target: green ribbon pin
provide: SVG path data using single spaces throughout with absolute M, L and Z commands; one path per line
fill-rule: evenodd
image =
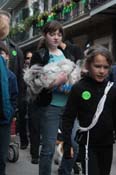
M 12 53 L 13 56 L 16 56 L 17 54 L 16 50 L 13 50 Z
M 82 98 L 85 100 L 89 100 L 91 97 L 91 93 L 88 91 L 84 91 L 82 94 Z

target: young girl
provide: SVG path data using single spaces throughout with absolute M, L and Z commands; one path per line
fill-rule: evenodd
M 113 131 L 116 130 L 116 112 L 115 108 L 116 100 L 116 89 L 112 83 L 108 84 L 107 78 L 112 62 L 111 56 L 108 50 L 102 46 L 92 46 L 88 51 L 86 55 L 86 69 L 88 70 L 88 74 L 85 76 L 77 83 L 73 86 L 69 96 L 65 110 L 63 116 L 63 124 L 64 146 L 64 151 L 65 157 L 70 159 L 73 156 L 71 152 L 71 133 L 73 124 L 76 117 L 78 116 L 80 126 L 80 130 L 77 134 L 79 146 L 79 153 L 81 160 L 83 171 L 84 174 L 89 175 L 109 175 L 111 167 L 112 160 L 113 146 Z M 106 90 L 106 85 L 110 89 Z M 108 91 L 106 95 L 104 95 L 104 92 Z

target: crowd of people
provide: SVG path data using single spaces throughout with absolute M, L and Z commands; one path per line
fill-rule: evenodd
M 20 149 L 25 149 L 30 146 L 31 163 L 39 165 L 39 175 L 51 175 L 53 158 L 57 142 L 61 141 L 63 150 L 61 160 L 59 163 L 58 174 L 61 175 L 71 175 L 72 170 L 73 168 L 75 174 L 78 167 L 76 167 L 76 161 L 79 161 L 82 167 L 83 174 L 88 175 L 110 175 L 113 154 L 114 132 L 116 131 L 115 106 L 116 100 L 115 71 L 115 67 L 114 65 L 111 72 L 112 60 L 112 56 L 108 49 L 100 45 L 92 46 L 83 54 L 82 51 L 77 45 L 68 41 L 64 41 L 64 33 L 62 25 L 57 21 L 54 20 L 46 23 L 43 28 L 43 37 L 38 46 L 35 52 L 28 51 L 25 56 L 21 50 L 9 37 L 11 15 L 7 11 L 0 10 L 0 106 L 1 104 L 0 113 L 0 175 L 5 175 L 6 164 L 8 151 L 10 140 L 10 130 L 12 119 L 15 114 L 15 111 L 18 110 L 17 127 L 17 132 L 19 132 L 20 142 Z M 35 87 L 36 91 L 33 91 L 32 82 L 28 83 L 23 79 L 23 75 L 26 70 L 31 71 L 38 71 L 40 76 L 46 65 L 58 64 L 68 59 L 76 66 L 78 60 L 84 61 L 84 65 L 80 65 L 80 79 L 73 84 L 69 83 L 69 76 L 66 71 L 61 71 L 55 79 L 45 87 L 41 87 L 41 91 L 37 91 L 39 86 Z M 33 81 L 37 83 L 37 79 L 38 77 L 33 74 Z M 28 96 L 34 94 L 34 98 Z M 53 69 L 50 74 L 53 75 Z M 58 132 L 60 129 L 60 137 Z

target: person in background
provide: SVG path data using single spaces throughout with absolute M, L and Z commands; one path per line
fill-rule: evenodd
M 16 75 L 8 68 L 9 62 L 9 53 L 8 49 L 2 41 L 0 41 L 0 54 L 5 60 L 7 68 L 8 74 L 9 86 L 10 98 L 12 105 L 15 110 L 17 109 L 18 104 L 17 99 L 18 101 L 17 97 L 18 99 L 18 87 Z
M 59 47 L 63 52 L 65 56 L 65 57 L 69 59 L 69 58 L 76 63 L 77 61 L 82 59 L 83 58 L 83 54 L 80 47 L 79 48 L 76 44 L 69 42 L 71 41 L 65 40 L 67 41 L 61 41 L 60 45 L 59 46 Z
M 9 38 L 9 33 L 8 31 L 6 35 L 3 39 L 2 37 L 2 40 L 7 47 L 9 51 L 9 69 L 16 75 L 17 79 L 19 92 L 18 97 L 18 110 L 17 127 L 17 133 L 18 131 L 20 135 L 22 134 L 20 130 L 21 130 L 23 126 L 22 127 L 21 117 L 25 115 L 22 104 L 24 99 L 23 97 L 24 97 L 26 92 L 25 91 L 25 85 L 23 79 L 23 73 L 24 61 L 24 57 L 23 53 L 19 47 Z M 10 28 L 10 26 L 11 16 L 9 12 L 0 9 L 0 18 L 6 21 L 8 28 Z M 26 141 L 25 139 L 23 140 L 21 136 L 20 139 L 20 147 L 24 147 L 28 145 L 27 139 Z
M 31 163 L 34 164 L 38 164 L 39 162 L 39 154 L 40 138 L 39 140 L 40 136 L 40 133 L 38 129 L 40 129 L 40 127 L 38 127 L 38 115 L 35 115 L 35 111 L 33 114 L 33 110 L 31 104 L 33 104 L 27 101 L 27 109 L 28 121 L 29 131 L 30 147 Z M 31 51 L 27 51 L 26 54 L 25 62 L 24 66 L 25 68 L 29 68 L 30 67 L 30 63 L 32 58 L 32 53 Z
M 26 90 L 27 88 L 25 82 L 23 87 L 24 89 L 24 91 L 25 93 L 23 97 L 22 104 L 23 104 L 21 108 L 20 106 L 20 110 L 19 115 L 21 111 L 22 115 L 20 116 L 19 117 L 19 125 L 20 123 L 19 128 L 20 138 L 21 144 L 20 148 L 22 149 L 26 149 L 28 145 L 29 141 L 28 135 L 27 131 L 28 133 L 28 104 L 26 94 Z M 32 57 L 32 53 L 31 51 L 27 51 L 25 55 L 24 64 L 24 69 L 29 68 L 31 59 Z
M 116 63 L 112 64 L 110 72 L 108 79 L 110 81 L 114 82 L 115 87 L 116 85 L 116 64 L 114 64 Z M 114 142 L 116 142 L 116 133 L 114 131 Z
M 6 165 L 7 158 L 9 145 L 10 141 L 10 125 L 13 117 L 15 113 L 18 91 L 16 77 L 11 71 L 7 69 L 7 67 L 6 60 L 7 60 L 9 56 L 7 47 L 5 47 L 4 43 L 0 42 L 0 107 L 1 105 L 0 110 L 0 175 L 5 175 Z M 4 31 L 3 33 L 2 32 L 1 27 L 2 25 L 0 27 L 0 39 L 2 39 L 9 33 L 8 30 L 8 26 L 7 24 L 5 29 L 4 27 Z M 4 21 L 1 17 L 0 23 L 2 24 L 2 20 L 4 25 Z M 1 32 L 3 34 L 4 33 L 4 36 L 1 35 Z M 6 31 L 8 32 L 5 33 L 5 30 Z
M 85 66 L 88 72 L 81 80 L 72 87 L 66 106 L 63 116 L 63 126 L 64 148 L 64 156 L 69 159 L 73 156 L 73 152 L 71 152 L 71 133 L 74 121 L 77 116 L 79 123 L 79 130 L 77 134 L 76 140 L 79 144 L 79 151 L 83 172 L 83 174 L 93 175 L 106 175 L 110 174 L 111 164 L 112 164 L 113 148 L 113 131 L 116 130 L 116 112 L 115 108 L 116 100 L 116 88 L 112 82 L 108 82 L 107 78 L 109 74 L 110 69 L 112 62 L 112 57 L 110 52 L 105 47 L 101 46 L 91 46 L 88 50 L 85 56 L 86 59 Z
M 22 78 L 22 70 L 24 63 L 24 58 L 23 53 L 19 47 L 10 39 L 8 35 L 9 35 L 9 32 L 6 33 L 8 34 L 4 37 L 3 41 L 5 45 L 6 45 L 9 50 L 10 58 L 9 62 L 9 66 L 10 70 L 12 70 L 15 74 L 19 82 L 20 82 L 20 81 Z M 11 16 L 10 13 L 4 10 L 1 10 L 0 8 L 0 18 L 7 22 L 7 26 L 10 27 Z M 21 84 L 20 85 L 21 87 Z
M 27 51 L 26 54 L 24 62 L 24 68 L 26 68 L 30 67 L 30 64 L 32 56 L 32 52 L 31 51 Z
M 116 64 L 114 64 L 111 66 L 111 70 L 108 78 L 109 78 L 109 80 L 114 82 L 116 86 Z
M 74 169 L 74 173 L 79 173 L 79 168 L 75 162 L 77 158 L 78 154 L 78 145 L 74 140 L 75 135 L 77 128 L 78 122 L 76 119 L 74 126 L 72 136 L 72 144 L 74 152 L 74 154 L 73 158 L 69 160 L 70 159 L 65 159 L 64 155 L 61 162 L 61 163 L 58 170 L 58 174 L 61 175 L 70 175 L 72 171 L 72 169 Z M 66 58 L 69 58 L 76 63 L 78 60 L 82 60 L 83 56 L 83 54 L 81 50 L 76 44 L 72 44 L 71 42 L 67 41 L 61 41 L 60 45 L 59 46 L 59 47 L 63 52 Z M 60 128 L 62 128 L 62 117 L 61 120 Z M 64 136 L 60 136 L 60 140 L 61 138 L 62 137 Z M 62 135 L 62 134 L 63 133 L 59 134 Z M 61 130 L 62 132 L 62 129 Z M 62 139 L 63 141 L 63 138 Z

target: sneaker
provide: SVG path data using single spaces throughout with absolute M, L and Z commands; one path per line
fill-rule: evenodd
M 38 158 L 32 158 L 31 163 L 34 164 L 38 164 L 39 163 Z
M 75 162 L 74 167 L 73 165 L 74 174 L 77 175 L 75 174 L 79 175 L 82 174 L 82 170 L 81 163 L 79 162 Z
M 22 149 L 23 150 L 27 148 L 29 146 L 26 144 L 22 145 L 21 144 L 20 149 Z

